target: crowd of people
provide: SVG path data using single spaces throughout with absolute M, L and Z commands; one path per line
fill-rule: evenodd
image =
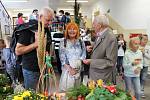
M 85 34 L 91 38 L 84 40 L 81 34 L 82 29 L 85 29 L 84 22 L 78 25 L 70 19 L 70 15 L 67 11 L 65 14 L 63 10 L 59 10 L 60 16 L 57 15 L 56 11 L 54 11 L 50 8 L 42 8 L 40 12 L 36 9 L 31 13 L 29 21 L 35 20 L 44 21 L 44 25 L 45 33 L 47 36 L 47 47 L 46 49 L 49 53 L 50 45 L 54 44 L 55 45 L 54 49 L 56 54 L 58 71 L 61 76 L 60 77 L 59 88 L 60 92 L 66 92 L 69 88 L 80 85 L 83 81 L 84 75 L 88 75 L 89 80 L 95 80 L 102 79 L 105 83 L 109 82 L 115 83 L 116 78 L 114 78 L 117 74 L 123 77 L 125 84 L 126 90 L 130 93 L 132 88 L 131 87 L 133 84 L 133 89 L 137 100 L 140 100 L 141 96 L 145 98 L 144 91 L 144 84 L 147 74 L 148 68 L 150 65 L 150 47 L 147 45 L 148 41 L 148 37 L 146 34 L 138 35 L 131 35 L 129 39 L 129 44 L 124 40 L 123 34 L 118 35 L 118 37 L 115 36 L 112 31 L 109 27 L 109 21 L 106 15 L 99 15 L 94 17 L 93 23 L 93 27 L 94 31 L 86 30 Z M 36 90 L 36 87 L 39 79 L 40 73 L 38 62 L 37 53 L 36 49 L 38 48 L 38 31 L 32 31 L 28 28 L 21 31 L 16 44 L 15 52 L 12 52 L 10 47 L 11 37 L 7 36 L 4 40 L 0 38 L 0 45 L 1 67 L 6 68 L 6 71 L 12 81 L 12 86 L 16 87 L 15 84 L 18 84 L 17 69 L 16 56 L 21 56 L 22 58 L 21 62 L 23 77 L 23 85 L 25 89 L 32 89 Z M 51 23 L 52 28 L 57 27 L 55 24 L 56 22 L 60 24 L 56 33 L 51 37 L 51 33 L 53 30 L 49 28 Z M 21 25 L 25 22 L 22 19 L 22 13 L 18 13 L 18 18 L 17 25 Z M 64 29 L 61 28 L 64 26 Z M 81 17 L 81 13 L 79 16 Z

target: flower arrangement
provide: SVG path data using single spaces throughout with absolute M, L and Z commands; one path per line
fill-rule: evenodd
M 21 93 L 11 95 L 6 98 L 6 100 L 47 100 L 48 98 L 49 97 L 45 97 L 45 96 L 41 94 L 37 94 L 37 93 L 33 91 L 29 91 L 27 90 Z
M 101 80 L 97 80 L 96 82 L 92 80 L 88 82 L 88 85 L 87 86 L 83 85 L 82 85 L 79 87 L 75 87 L 70 89 L 67 93 L 67 97 L 71 100 L 134 100 L 131 95 L 126 92 L 123 90 L 114 85 L 110 84 L 108 85 L 104 84 L 103 80 L 99 79 Z

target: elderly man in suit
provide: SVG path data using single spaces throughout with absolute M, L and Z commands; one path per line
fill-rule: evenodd
M 93 25 L 94 31 L 95 29 L 96 36 L 95 45 L 94 43 L 92 50 L 91 48 L 87 48 L 87 49 L 91 49 L 92 54 L 90 59 L 83 60 L 83 63 L 88 64 L 90 64 L 90 79 L 95 80 L 101 79 L 105 81 L 103 82 L 108 82 L 106 81 L 112 82 L 112 75 L 116 64 L 117 56 L 117 51 L 118 53 L 117 46 L 117 40 L 114 34 L 113 34 L 111 29 L 109 29 L 109 23 L 108 18 L 104 15 L 99 15 L 94 18 Z

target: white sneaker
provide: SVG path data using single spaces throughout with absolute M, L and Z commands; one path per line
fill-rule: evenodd
M 146 98 L 145 94 L 143 92 L 141 95 L 142 98 Z

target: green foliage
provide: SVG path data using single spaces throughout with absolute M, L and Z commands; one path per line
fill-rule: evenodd
M 84 97 L 90 93 L 90 89 L 86 86 L 82 84 L 78 87 L 70 88 L 67 92 L 67 94 L 66 94 L 68 98 L 77 99 L 77 98 L 79 95 L 84 96 Z
M 86 100 L 92 100 L 90 99 L 96 100 L 114 100 L 115 96 L 115 95 L 110 92 L 106 89 L 102 87 L 96 87 L 94 90 L 92 95 L 88 97 L 86 97 Z M 94 98 L 95 99 L 93 99 L 93 98 Z
M 85 100 L 132 100 L 132 98 L 128 93 L 121 89 L 117 87 L 116 86 L 117 91 L 116 93 L 112 93 L 107 89 L 103 87 L 98 87 L 98 85 L 95 89 L 91 90 L 86 86 L 82 84 L 83 85 L 81 85 L 77 87 L 77 86 L 73 88 L 70 88 L 66 94 L 69 99 L 70 100 L 77 100 L 79 95 L 80 96 L 86 97 Z M 26 93 L 24 92 L 18 94 L 14 94 L 10 96 L 7 97 L 6 100 L 12 100 L 15 96 L 20 97 L 24 98 L 22 99 L 25 100 L 47 100 L 47 98 L 42 95 L 35 93 L 37 92 L 31 91 L 26 91 Z M 31 94 L 30 95 L 30 96 L 27 95 Z M 25 96 L 26 95 L 28 96 Z
M 132 100 L 132 97 L 124 91 L 118 88 L 117 87 L 117 92 L 113 94 L 114 93 L 109 92 L 106 88 L 102 87 L 97 87 L 89 93 L 86 97 L 86 100 Z
M 132 99 L 131 95 L 127 93 L 127 92 L 123 90 L 118 87 L 116 87 L 117 91 L 116 95 L 115 93 L 116 96 L 121 98 L 121 100 L 132 100 Z
M 4 100 L 6 97 L 7 96 L 13 93 L 13 89 L 10 85 L 10 81 L 6 76 L 5 74 L 0 74 L 0 99 Z
M 7 78 L 5 74 L 0 74 L 0 86 L 4 86 L 8 84 L 9 84 L 10 80 Z

